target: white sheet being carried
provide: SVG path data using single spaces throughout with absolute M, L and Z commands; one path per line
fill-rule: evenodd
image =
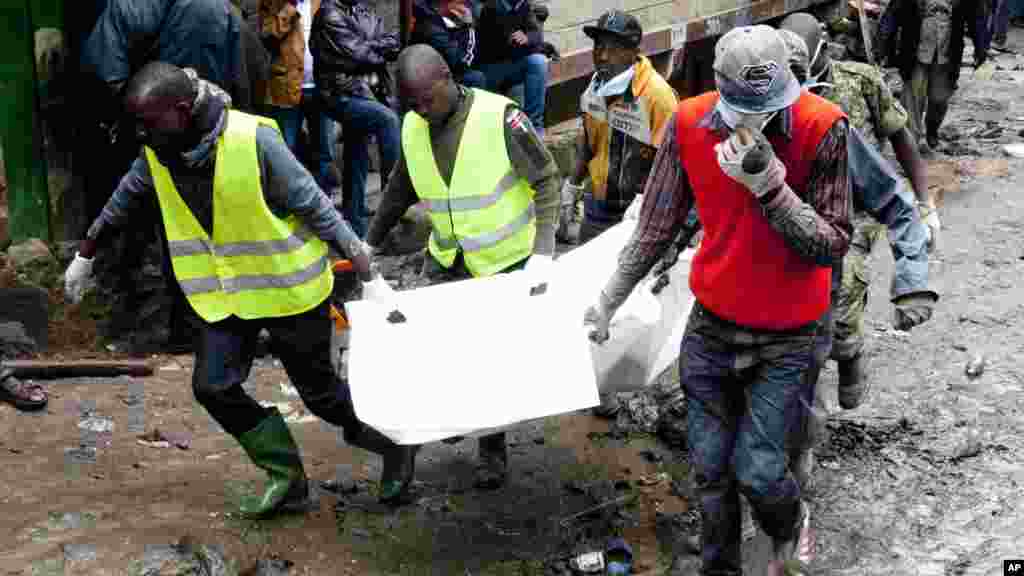
M 599 389 L 603 392 L 619 392 L 639 389 L 649 385 L 676 361 L 686 322 L 694 301 L 688 282 L 690 263 L 695 250 L 687 249 L 668 272 L 669 282 L 656 296 L 651 290 L 657 278 L 650 276 L 641 281 L 618 310 L 610 325 L 610 339 L 600 345 L 591 344 L 592 358 Z M 600 292 L 616 268 L 620 251 L 632 235 L 637 222 L 627 219 L 606 231 L 583 246 L 561 256 L 557 261 L 560 275 L 559 289 L 569 290 L 580 296 L 575 303 L 581 317 L 588 306 L 597 302 Z
M 345 303 L 350 326 L 347 372 L 357 417 L 400 444 L 428 443 L 457 435 L 474 435 L 525 421 L 597 406 L 599 389 L 621 391 L 644 387 L 674 362 L 692 301 L 687 282 L 690 250 L 669 273 L 671 281 L 657 297 L 649 291 L 654 278 L 643 280 L 619 310 L 611 325 L 611 339 L 600 346 L 591 343 L 586 336 L 590 329 L 582 324 L 584 312 L 594 302 L 616 266 L 617 256 L 637 223 L 627 220 L 555 261 L 545 294 L 529 296 L 534 280 L 524 271 L 394 293 L 386 302 L 358 301 Z M 392 324 L 386 317 L 397 309 L 406 321 Z
M 351 330 L 348 364 L 349 383 L 357 417 L 400 444 L 426 443 L 598 405 L 598 395 L 581 313 L 552 292 L 530 297 L 531 282 L 528 274 L 520 272 L 438 285 L 394 294 L 390 302 L 360 301 L 346 303 Z M 402 323 L 390 323 L 387 318 L 396 309 L 406 318 Z

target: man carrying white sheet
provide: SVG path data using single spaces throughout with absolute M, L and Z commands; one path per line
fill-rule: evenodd
M 368 232 L 367 241 L 371 247 L 379 247 L 407 209 L 419 201 L 424 202 L 431 219 L 432 229 L 424 274 L 436 283 L 526 269 L 527 273 L 543 275 L 552 262 L 559 203 L 559 173 L 557 165 L 526 116 L 510 99 L 457 84 L 439 52 L 423 44 L 404 49 L 398 60 L 399 93 L 404 107 L 409 110 L 403 122 L 399 159 Z M 480 461 L 476 473 L 476 486 L 482 489 L 495 489 L 504 483 L 508 463 L 504 432 L 479 438 Z

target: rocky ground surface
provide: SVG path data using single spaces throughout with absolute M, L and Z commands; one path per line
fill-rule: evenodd
M 623 396 L 624 409 L 612 423 L 580 412 L 526 424 L 512 431 L 510 477 L 504 489 L 482 493 L 471 488 L 475 441 L 430 445 L 420 453 L 415 503 L 396 511 L 375 505 L 374 488 L 381 461 L 344 445 L 338 431 L 308 415 L 273 357 L 260 359 L 246 387 L 262 402 L 278 405 L 292 426 L 317 489 L 318 509 L 310 514 L 262 522 L 246 521 L 231 514 L 239 498 L 257 489 L 263 475 L 191 398 L 190 356 L 151 356 L 158 370 L 148 378 L 77 378 L 47 382 L 51 405 L 39 414 L 24 414 L 0 404 L 0 506 L 0 575 L 343 574 L 568 574 L 567 557 L 602 546 L 611 535 L 622 535 L 634 548 L 637 574 L 695 574 L 692 537 L 700 528 L 691 504 L 685 450 L 685 402 L 671 372 L 648 391 Z M 1002 149 L 1024 140 L 1024 56 L 1000 54 L 992 78 L 974 78 L 966 68 L 939 151 L 928 163 L 934 190 L 942 199 L 943 249 L 933 258 L 932 279 L 942 298 L 931 323 L 909 334 L 892 331 L 887 293 L 891 257 L 884 244 L 877 245 L 868 323 L 872 393 L 864 408 L 832 414 L 809 495 L 818 541 L 815 573 L 845 575 L 1000 575 L 1006 559 L 1024 557 L 1024 302 L 1024 208 L 1019 177 L 1023 162 Z M 111 308 L 101 297 L 79 307 L 64 307 L 56 278 L 70 256 L 68 246 L 27 265 L 17 251 L 0 260 L 0 287 L 35 285 L 14 327 L 0 324 L 4 356 L 114 357 L 97 331 Z M 414 287 L 419 255 L 388 259 L 384 273 L 401 288 Z M 750 574 L 760 574 L 766 542 L 760 536 L 745 545 Z M 821 382 L 834 408 L 835 371 L 830 366 Z M 47 326 L 47 350 L 33 340 L 42 323 Z M 1009 46 L 1024 50 L 1024 34 L 1014 29 Z M 982 369 L 968 377 L 967 364 Z

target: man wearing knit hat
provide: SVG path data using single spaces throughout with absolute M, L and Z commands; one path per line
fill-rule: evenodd
M 786 448 L 800 422 L 799 400 L 804 374 L 812 362 L 814 338 L 828 309 L 832 266 L 847 250 L 851 231 L 845 117 L 838 107 L 801 89 L 789 68 L 788 51 L 778 32 L 765 25 L 733 29 L 717 41 L 714 66 L 718 91 L 681 101 L 657 154 L 645 190 L 637 230 L 619 257 L 618 267 L 585 319 L 594 326 L 591 338 L 604 341 L 616 310 L 661 257 L 695 204 L 706 233 L 691 266 L 690 284 L 695 300 L 680 352 L 680 375 L 688 401 L 688 438 L 703 515 L 702 574 L 741 574 L 739 494 L 745 495 L 760 526 L 774 541 L 768 574 L 781 575 L 785 569 L 798 571 L 812 558 L 814 546 L 807 507 L 801 503 L 800 489 L 787 463 Z

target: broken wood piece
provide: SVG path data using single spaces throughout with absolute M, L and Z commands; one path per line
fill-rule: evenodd
M 11 369 L 16 377 L 24 379 L 55 379 L 77 377 L 104 377 L 124 375 L 135 376 L 148 376 L 153 374 L 155 368 L 145 360 L 86 360 L 64 361 L 13 360 L 2 362 L 2 368 Z
M 635 499 L 634 495 L 630 494 L 604 502 L 575 514 L 562 518 L 558 523 L 564 527 L 565 527 L 572 523 L 572 521 L 609 507 L 624 503 L 628 500 Z

